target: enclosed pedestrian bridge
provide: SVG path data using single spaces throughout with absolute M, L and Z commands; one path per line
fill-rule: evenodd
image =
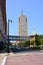
M 9 35 L 9 40 L 12 41 L 23 41 L 31 39 L 30 38 L 30 36 L 13 36 Z M 8 40 L 8 35 L 7 38 Z

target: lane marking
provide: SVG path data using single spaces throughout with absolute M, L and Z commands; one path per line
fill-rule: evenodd
M 8 56 L 5 56 L 1 64 L 1 65 L 5 65 L 5 64 L 7 57 Z

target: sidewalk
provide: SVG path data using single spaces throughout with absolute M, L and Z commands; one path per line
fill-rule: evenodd
M 41 53 L 37 52 L 27 52 L 15 53 L 10 52 L 12 53 L 0 53 L 0 65 L 1 65 L 3 60 L 5 59 L 3 58 L 7 56 L 7 59 L 5 65 L 21 65 L 19 64 L 24 65 L 37 65 L 35 64 L 39 65 L 43 65 L 43 51 L 39 52 Z
M 7 54 L 8 53 L 0 53 L 0 65 L 2 63 L 3 59 Z

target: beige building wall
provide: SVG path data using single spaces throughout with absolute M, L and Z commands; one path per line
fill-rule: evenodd
M 27 17 L 22 13 L 18 18 L 18 35 L 21 36 L 28 36 L 27 25 Z

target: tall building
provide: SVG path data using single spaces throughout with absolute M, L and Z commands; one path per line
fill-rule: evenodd
M 28 32 L 27 25 L 27 18 L 23 13 L 23 11 L 22 11 L 20 16 L 18 18 L 18 35 L 21 36 L 28 36 Z
M 6 16 L 6 0 L 0 0 L 0 29 L 2 33 L 3 34 L 7 34 L 7 27 Z

